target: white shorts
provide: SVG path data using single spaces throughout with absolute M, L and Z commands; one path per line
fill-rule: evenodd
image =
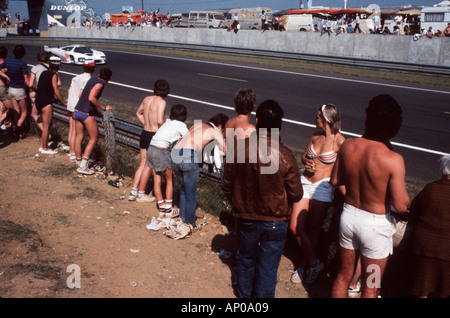
M 344 203 L 340 221 L 339 242 L 341 247 L 352 250 L 360 250 L 362 256 L 373 259 L 382 259 L 388 257 L 393 251 L 393 245 L 392 236 L 394 232 L 394 226 L 391 221 L 390 214 L 376 214 L 359 209 L 351 205 Z
M 308 180 L 302 174 L 301 181 L 303 189 L 303 198 L 309 199 L 313 199 L 318 201 L 327 202 L 333 202 L 334 188 L 330 183 L 330 178 L 326 178 L 314 183 L 313 183 Z
M 8 91 L 10 100 L 11 99 L 14 99 L 18 101 L 24 99 L 28 97 L 24 88 L 17 88 L 9 87 L 9 91 Z

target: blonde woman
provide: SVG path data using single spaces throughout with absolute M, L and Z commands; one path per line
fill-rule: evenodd
M 313 134 L 302 157 L 302 161 L 305 167 L 305 169 L 301 177 L 304 194 L 301 202 L 301 207 L 300 211 L 292 214 L 290 224 L 290 228 L 294 235 L 303 253 L 301 261 L 291 278 L 292 282 L 298 283 L 303 281 L 309 283 L 313 282 L 324 268 L 324 264 L 317 258 L 317 246 L 320 230 L 326 216 L 326 213 L 333 200 L 334 187 L 330 183 L 330 178 L 339 149 L 346 138 L 340 132 L 341 124 L 340 115 L 336 106 L 330 105 L 324 105 L 317 111 L 316 118 L 316 127 L 319 131 Z

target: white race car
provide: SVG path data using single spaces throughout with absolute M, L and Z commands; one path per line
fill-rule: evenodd
M 59 47 L 54 47 L 44 46 L 44 51 L 49 52 L 53 55 L 59 57 L 62 63 L 65 63 L 82 65 L 86 59 L 93 59 L 96 64 L 106 64 L 106 56 L 103 52 L 91 49 L 92 48 L 82 45 L 71 45 L 67 46 Z

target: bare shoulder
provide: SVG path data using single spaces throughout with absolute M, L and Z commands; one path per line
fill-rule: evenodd
M 404 160 L 403 156 L 396 152 L 391 150 L 387 149 L 385 154 L 383 154 L 385 159 L 390 161 L 390 164 L 393 166 L 398 167 L 398 165 L 404 165 Z
M 337 136 L 337 142 L 339 146 L 343 146 L 342 145 L 346 140 L 346 138 L 340 133 L 338 133 Z
M 347 139 L 344 137 L 341 144 L 339 140 L 338 143 L 340 143 L 340 149 L 339 151 L 341 152 L 345 151 L 346 148 L 353 147 L 353 146 L 357 141 L 357 139 L 353 138 L 347 138 Z
M 144 97 L 144 98 L 142 102 L 143 105 L 149 105 L 151 102 L 153 98 L 153 96 L 148 96 Z
M 320 131 L 315 131 L 317 132 L 314 132 L 310 139 L 310 143 L 315 143 L 320 137 L 325 136 L 324 132 Z
M 225 126 L 225 128 L 233 128 L 236 121 L 236 117 L 232 117 L 234 118 L 230 118 L 227 122 Z

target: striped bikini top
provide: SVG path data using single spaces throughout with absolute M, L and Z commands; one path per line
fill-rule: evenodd
M 310 148 L 307 151 L 307 156 L 312 159 L 313 158 L 318 158 L 322 163 L 327 164 L 333 163 L 335 162 L 337 157 L 337 153 L 333 151 L 331 151 L 324 153 L 318 155 L 314 149 L 314 145 L 312 144 Z

